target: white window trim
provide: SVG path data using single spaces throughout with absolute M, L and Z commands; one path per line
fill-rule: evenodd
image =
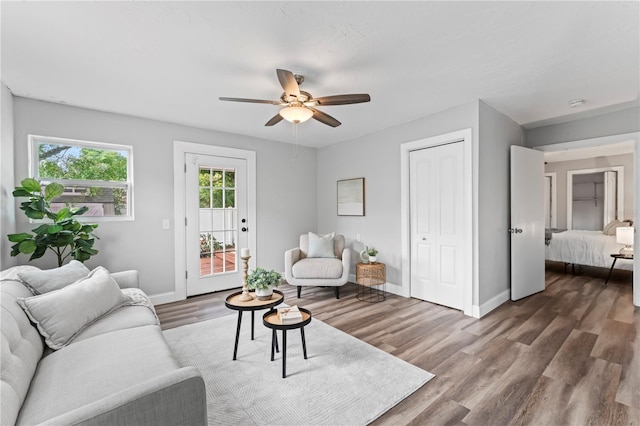
M 61 182 L 87 184 L 93 186 L 123 187 L 128 189 L 129 198 L 127 208 L 128 214 L 121 216 L 75 216 L 80 222 L 112 222 L 131 221 L 135 220 L 134 211 L 134 184 L 133 161 L 133 147 L 131 146 L 104 142 L 89 141 L 28 134 L 28 140 L 29 176 L 39 180 L 45 180 L 49 182 Z M 35 143 L 44 142 L 60 145 L 70 145 L 117 151 L 126 151 L 128 156 L 127 167 L 127 174 L 128 180 L 125 182 L 111 182 L 99 181 L 63 179 L 40 178 L 38 174 L 38 160 L 35 155 L 37 151 Z M 34 223 L 39 221 L 30 220 Z

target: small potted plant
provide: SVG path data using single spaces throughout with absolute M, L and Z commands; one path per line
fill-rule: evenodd
M 366 252 L 369 258 L 369 260 L 371 263 L 375 263 L 377 259 L 378 250 L 373 247 L 367 247 L 366 250 Z
M 274 270 L 268 271 L 260 267 L 258 267 L 247 276 L 247 287 L 251 290 L 255 290 L 256 298 L 259 300 L 267 300 L 271 299 L 273 292 L 273 287 L 277 287 L 282 281 L 282 275 Z

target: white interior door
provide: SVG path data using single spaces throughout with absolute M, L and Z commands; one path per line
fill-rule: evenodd
M 410 178 L 411 254 L 411 296 L 457 309 L 463 309 L 463 266 L 461 266 L 464 236 L 463 215 L 464 196 L 463 189 L 463 142 L 458 142 L 410 152 Z
M 188 296 L 233 288 L 242 286 L 240 248 L 248 247 L 247 194 L 247 169 L 246 160 L 242 159 L 187 153 L 185 157 L 186 171 L 185 187 L 186 211 L 186 252 L 187 278 L 186 283 Z
M 511 162 L 510 166 L 511 182 L 511 235 L 511 300 L 518 300 L 541 291 L 545 290 L 545 255 L 544 242 L 545 236 L 544 201 L 544 156 L 542 152 L 518 146 L 511 146 Z

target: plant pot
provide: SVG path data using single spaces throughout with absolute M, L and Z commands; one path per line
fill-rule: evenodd
M 257 299 L 262 301 L 271 299 L 273 293 L 273 289 L 271 287 L 265 288 L 267 289 L 257 288 L 255 290 L 255 294 Z
M 369 256 L 369 262 L 371 263 L 375 263 L 377 259 L 377 257 L 375 256 Z

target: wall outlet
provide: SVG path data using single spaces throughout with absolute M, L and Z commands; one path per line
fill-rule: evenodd
M 360 235 L 358 232 L 356 235 L 356 241 L 359 242 L 360 242 Z

